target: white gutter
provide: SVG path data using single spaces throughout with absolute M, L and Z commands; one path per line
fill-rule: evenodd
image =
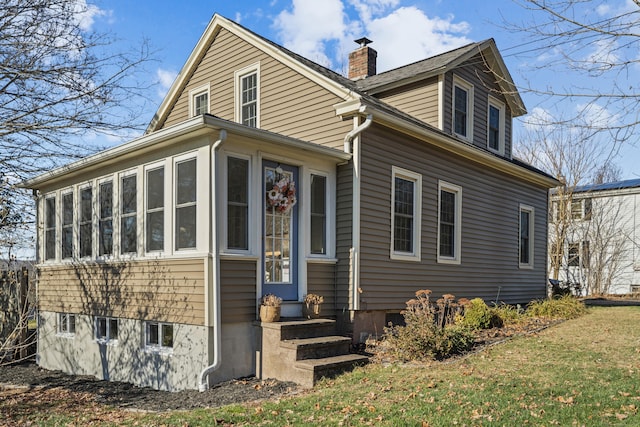
M 346 135 L 344 139 L 344 151 L 347 153 L 352 153 L 353 165 L 353 179 L 352 222 L 352 246 L 350 250 L 351 276 L 352 305 L 351 309 L 356 310 L 360 310 L 360 288 L 359 284 L 360 272 L 359 254 L 360 240 L 360 170 L 361 166 L 360 157 L 360 139 L 358 136 L 372 124 L 373 116 L 370 112 L 363 123 L 357 126 Z M 359 112 L 365 112 L 365 107 L 361 107 Z M 354 124 L 357 124 L 358 117 L 354 117 Z M 353 141 L 353 147 L 351 146 Z
M 351 143 L 361 132 L 365 130 L 371 125 L 373 118 L 373 114 L 368 114 L 364 123 L 355 128 L 345 135 L 344 142 L 344 153 L 352 153 L 351 147 Z M 365 107 L 361 107 L 360 111 L 363 112 L 365 111 Z
M 203 392 L 209 389 L 208 375 L 219 368 L 221 364 L 221 355 L 222 335 L 221 331 L 220 270 L 219 242 L 218 223 L 218 204 L 217 202 L 218 194 L 216 190 L 216 177 L 218 173 L 217 150 L 226 139 L 227 135 L 226 130 L 220 129 L 218 140 L 214 142 L 211 148 L 211 160 L 212 164 L 210 177 L 211 181 L 210 189 L 211 195 L 211 215 L 210 215 L 212 227 L 210 247 L 207 264 L 212 257 L 213 271 L 213 278 L 210 273 L 207 282 L 208 289 L 213 288 L 213 303 L 210 308 L 213 310 L 213 324 L 214 342 L 213 361 L 211 365 L 203 369 L 199 376 L 199 391 Z M 213 279 L 213 286 L 209 285 Z M 211 301 L 210 296 L 206 301 Z

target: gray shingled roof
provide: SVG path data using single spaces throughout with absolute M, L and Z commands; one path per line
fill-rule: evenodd
M 378 87 L 390 84 L 419 75 L 428 74 L 444 68 L 459 58 L 478 48 L 487 41 L 483 41 L 469 44 L 453 50 L 410 64 L 369 77 L 356 81 L 357 87 L 363 91 L 369 91 Z

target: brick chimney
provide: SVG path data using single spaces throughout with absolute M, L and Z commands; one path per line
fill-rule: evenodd
M 348 78 L 354 80 L 365 78 L 376 74 L 376 66 L 377 52 L 373 49 L 367 46 L 369 44 L 373 42 L 365 37 L 358 39 L 354 41 L 361 46 L 357 49 L 349 54 L 349 67 Z

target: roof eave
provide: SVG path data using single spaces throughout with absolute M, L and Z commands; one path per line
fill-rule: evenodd
M 347 161 L 351 158 L 351 154 L 340 150 L 297 139 L 232 122 L 209 115 L 201 115 L 176 125 L 145 135 L 126 143 L 61 167 L 20 183 L 21 188 L 37 189 L 44 184 L 61 179 L 65 179 L 71 176 L 84 173 L 98 167 L 102 167 L 110 163 L 121 161 L 124 156 L 138 155 L 150 150 L 160 148 L 165 144 L 173 144 L 187 138 L 192 138 L 205 135 L 214 130 L 225 130 L 228 134 L 232 134 L 275 144 L 282 147 L 305 151 L 317 156 L 332 159 L 337 162 Z
M 223 28 L 251 44 L 271 56 L 277 58 L 294 70 L 313 78 L 317 82 L 335 95 L 345 100 L 358 95 L 353 90 L 328 77 L 323 75 L 288 55 L 236 23 L 218 14 L 214 14 L 206 29 L 195 46 L 182 69 L 176 78 L 145 132 L 148 133 L 156 131 L 158 124 L 164 123 L 170 111 L 185 87 L 192 72 L 210 44 L 219 32 Z
M 363 115 L 372 114 L 373 120 L 411 136 L 415 137 L 435 146 L 478 163 L 486 165 L 496 170 L 524 179 L 529 182 L 547 188 L 552 188 L 557 186 L 561 183 L 554 178 L 543 173 L 525 168 L 465 143 L 425 126 L 421 126 L 404 119 L 397 115 L 374 106 L 350 102 L 335 106 L 336 114 L 346 117 L 356 115 Z

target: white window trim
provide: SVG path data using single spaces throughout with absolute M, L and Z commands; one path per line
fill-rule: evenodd
M 77 198 L 73 186 L 60 190 L 60 260 L 66 262 L 72 260 L 77 257 L 78 242 L 77 241 Z M 72 233 L 71 242 L 72 250 L 71 257 L 64 258 L 62 245 L 63 247 L 64 207 L 64 197 L 70 194 L 72 195 L 72 221 L 71 225 Z
M 518 212 L 518 257 L 519 268 L 524 269 L 533 269 L 534 265 L 534 233 L 535 229 L 534 225 L 535 219 L 535 211 L 533 207 L 525 204 L 520 204 Z M 521 211 L 529 212 L 529 263 L 521 263 L 520 244 L 520 236 L 522 224 L 521 223 Z
M 392 166 L 391 183 L 391 204 L 390 208 L 391 228 L 390 253 L 391 260 L 421 262 L 421 223 L 422 201 L 422 175 L 396 166 Z M 394 249 L 395 226 L 394 222 L 395 216 L 395 178 L 397 177 L 408 180 L 413 181 L 415 185 L 414 192 L 414 218 L 413 241 L 413 252 L 409 253 L 396 251 Z
M 109 260 L 114 258 L 117 244 L 116 239 L 117 233 L 119 233 L 119 227 L 116 223 L 117 212 L 116 199 L 119 195 L 118 187 L 114 181 L 112 174 L 98 179 L 94 188 L 94 195 L 93 193 L 94 204 L 93 208 L 94 214 L 94 227 L 95 231 L 94 236 L 95 240 L 94 245 L 94 253 L 96 258 L 104 260 Z M 106 183 L 111 183 L 112 189 L 111 197 L 112 211 L 111 222 L 112 220 L 112 247 L 111 254 L 100 255 L 100 207 L 101 202 L 100 195 L 101 185 Z
M 461 264 L 461 244 L 462 212 L 462 187 L 460 186 L 443 181 L 439 181 L 438 186 L 438 202 L 437 243 L 437 262 L 445 264 Z M 456 208 L 454 230 L 455 234 L 454 239 L 454 257 L 440 255 L 440 231 L 441 195 L 441 191 L 443 190 L 455 194 Z
M 168 219 L 167 217 L 168 213 L 167 205 L 171 206 L 171 199 L 167 196 L 172 193 L 167 190 L 169 170 L 166 163 L 166 159 L 146 165 L 143 168 L 142 186 L 143 185 L 142 191 L 144 195 L 143 200 L 143 210 L 142 214 L 143 218 L 142 223 L 143 246 L 141 250 L 146 256 L 163 254 L 167 252 L 167 240 L 170 239 L 169 246 L 170 248 L 173 241 L 172 232 L 173 226 L 171 226 L 169 230 L 167 225 Z M 148 195 L 148 172 L 161 168 L 164 168 L 164 177 L 163 190 L 164 194 L 163 215 L 164 228 L 163 245 L 163 249 L 159 250 L 147 250 L 147 231 Z
M 242 123 L 242 99 L 241 95 L 242 87 L 242 78 L 250 74 L 256 73 L 256 128 L 260 128 L 260 101 L 261 97 L 260 90 L 260 62 L 248 66 L 234 72 L 234 90 L 235 118 L 235 122 Z
M 451 113 L 452 120 L 451 124 L 452 128 L 452 133 L 458 137 L 470 143 L 473 143 L 474 117 L 474 96 L 473 85 L 465 80 L 455 75 L 453 76 Z M 467 135 L 465 136 L 455 132 L 455 89 L 457 86 L 467 91 Z
M 207 114 L 211 112 L 210 83 L 206 83 L 208 84 L 189 90 L 189 117 L 195 117 L 196 115 L 195 110 L 196 106 L 194 102 L 195 98 L 205 93 L 207 94 Z
M 59 249 L 61 245 L 61 224 L 62 222 L 59 205 L 61 204 L 61 199 L 60 192 L 53 191 L 55 192 L 46 193 L 42 198 L 41 225 L 43 231 L 42 238 L 41 258 L 44 263 L 54 263 L 61 258 L 61 248 Z M 53 198 L 54 198 L 54 226 L 55 234 L 53 242 L 54 246 L 54 257 L 47 259 L 47 232 L 50 228 L 47 228 L 47 200 Z
M 170 225 L 171 231 L 171 241 L 170 246 L 174 254 L 197 251 L 199 247 L 198 230 L 202 230 L 199 219 L 198 208 L 202 205 L 201 190 L 202 184 L 198 184 L 198 179 L 202 166 L 198 160 L 197 152 L 189 152 L 182 155 L 173 157 L 171 179 L 172 177 L 171 190 L 172 197 L 171 202 L 171 221 Z M 179 207 L 195 206 L 196 210 L 195 226 L 196 228 L 196 241 L 194 247 L 184 248 L 178 248 L 177 245 L 176 212 L 178 208 L 177 199 L 177 164 L 195 160 L 196 170 L 196 200 L 187 204 L 183 204 Z M 165 216 L 165 225 L 167 219 Z M 166 178 L 166 169 L 165 176 Z M 165 247 L 166 249 L 166 240 Z
M 94 338 L 98 344 L 117 345 L 120 338 L 111 339 L 109 338 L 111 325 L 110 327 L 111 320 L 115 320 L 118 324 L 118 333 L 120 328 L 120 323 L 119 319 L 113 317 L 101 316 L 96 316 L 94 322 Z M 105 319 L 106 323 L 106 337 L 102 338 L 103 337 L 98 337 L 98 323 L 99 319 Z
M 491 96 L 488 97 L 487 114 L 487 147 L 490 151 L 495 152 L 501 155 L 504 155 L 505 149 L 505 133 L 506 115 L 506 111 L 505 104 L 499 100 Z M 497 151 L 489 146 L 490 122 L 490 107 L 492 106 L 499 110 L 500 115 L 499 126 L 498 147 Z
M 121 258 L 131 258 L 141 255 L 140 236 L 145 234 L 140 228 L 140 221 L 141 215 L 140 210 L 140 206 L 145 206 L 140 204 L 139 196 L 145 191 L 141 191 L 140 184 L 140 175 L 137 168 L 119 172 L 117 175 L 117 198 L 114 202 L 114 210 L 115 208 L 114 218 L 117 218 L 117 222 L 118 230 L 117 239 L 114 239 L 114 255 Z M 135 214 L 136 222 L 136 230 L 137 238 L 136 247 L 137 251 L 134 253 L 122 253 L 121 224 L 123 215 L 122 212 L 122 191 L 123 179 L 127 178 L 135 175 L 136 179 L 136 210 Z M 144 227 L 144 221 L 142 226 Z
M 72 313 L 68 313 L 58 312 L 56 318 L 56 335 L 60 337 L 67 338 L 75 338 L 76 332 L 69 332 L 70 317 L 74 317 L 75 330 L 77 331 L 78 324 L 77 322 L 78 320 L 76 314 Z M 66 315 L 66 321 L 67 323 L 66 327 L 67 331 L 61 331 L 62 315 Z
M 307 260 L 327 261 L 332 262 L 335 258 L 335 212 L 336 208 L 335 201 L 335 191 L 332 191 L 336 184 L 334 175 L 326 171 L 311 169 L 304 175 L 306 184 L 304 206 L 308 206 L 308 213 L 304 209 L 305 217 L 305 229 L 310 231 L 307 237 L 306 247 L 305 251 Z M 311 253 L 311 238 L 310 234 L 311 228 L 311 175 L 321 176 L 325 178 L 325 222 L 325 235 L 326 249 L 325 254 L 319 254 Z
M 97 218 L 98 220 L 97 203 L 98 199 L 96 187 L 92 180 L 91 182 L 79 185 L 77 191 L 77 213 L 76 217 L 78 230 L 77 235 L 77 249 L 78 259 L 93 259 L 97 253 L 98 243 Z M 91 255 L 87 256 L 83 256 L 81 252 L 81 246 L 80 242 L 81 236 L 81 225 L 80 223 L 82 220 L 81 216 L 82 202 L 81 198 L 82 192 L 88 188 L 91 189 L 92 195 L 91 193 L 92 199 L 91 204 L 92 208 L 91 229 Z
M 233 152 L 226 152 L 225 155 L 221 156 L 222 160 L 223 186 L 223 191 L 221 191 L 221 198 L 218 205 L 222 207 L 222 213 L 218 215 L 223 220 L 218 222 L 221 226 L 222 242 L 221 247 L 224 248 L 224 252 L 230 254 L 236 254 L 249 255 L 253 253 L 252 248 L 254 241 L 252 238 L 256 225 L 252 220 L 253 216 L 253 191 L 252 187 L 254 183 L 253 178 L 254 173 L 252 156 Z M 228 163 L 229 158 L 233 158 L 248 161 L 247 192 L 248 213 L 247 236 L 247 249 L 229 248 L 228 244 Z
M 175 347 L 175 343 L 176 325 L 172 323 L 155 321 L 144 321 L 144 347 L 145 351 L 153 353 L 169 354 L 173 353 Z M 170 347 L 161 345 L 162 337 L 162 328 L 165 326 L 171 326 L 173 329 L 173 346 Z M 159 344 L 149 344 L 149 326 L 153 324 L 158 324 L 158 336 Z

